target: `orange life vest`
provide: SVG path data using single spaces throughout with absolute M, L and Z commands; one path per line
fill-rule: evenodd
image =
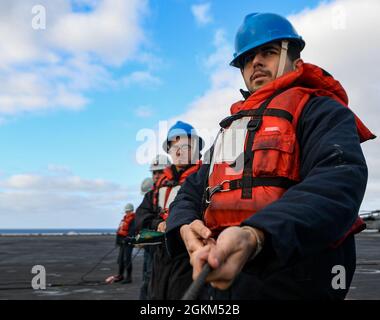
M 244 101 L 239 101 L 231 106 L 231 116 L 223 120 L 220 124 L 222 128 L 213 146 L 208 183 L 204 198 L 205 205 L 204 218 L 205 224 L 212 230 L 215 235 L 228 226 L 239 225 L 246 219 L 281 197 L 287 189 L 300 181 L 300 150 L 296 135 L 297 123 L 304 107 L 312 96 L 324 96 L 331 97 L 347 107 L 348 99 L 345 91 L 338 81 L 322 69 L 314 65 L 301 63 L 298 70 L 288 73 L 263 87 L 250 96 Z M 357 129 L 362 142 L 375 137 L 355 115 Z M 361 231 L 366 224 L 359 218 L 350 233 Z
M 202 163 L 200 160 L 196 164 L 190 167 L 181 173 L 179 179 L 175 179 L 173 172 L 173 170 L 171 166 L 164 169 L 164 173 L 162 177 L 158 181 L 154 190 L 153 197 L 153 205 L 157 210 L 160 216 L 165 220 L 169 217 L 169 207 L 175 198 L 181 186 L 188 176 L 198 171 Z
M 135 213 L 127 213 L 129 214 L 125 214 L 121 222 L 117 231 L 117 235 L 124 237 L 128 236 L 129 228 L 130 224 L 135 218 Z

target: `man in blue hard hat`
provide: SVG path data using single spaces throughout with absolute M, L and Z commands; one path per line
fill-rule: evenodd
M 249 93 L 252 93 L 269 82 L 296 68 L 296 66 L 300 59 L 300 53 L 305 46 L 305 42 L 288 21 L 280 16 L 272 14 L 258 14 L 254 13 L 246 17 L 235 38 L 235 47 L 236 51 L 230 65 L 240 69 Z M 265 57 L 276 57 L 276 59 L 265 59 L 265 66 L 257 60 L 260 56 Z M 254 66 L 252 64 L 255 57 L 257 58 Z
M 207 263 L 212 269 L 206 280 L 209 284 L 201 294 L 204 299 L 345 299 L 355 270 L 355 234 L 366 228 L 358 213 L 367 183 L 367 168 L 360 143 L 375 137 L 347 107 L 348 99 L 344 88 L 329 73 L 314 65 L 302 62 L 299 55 L 306 43 L 286 18 L 273 13 L 255 13 L 247 16 L 236 35 L 235 52 L 231 65 L 240 69 L 248 91 L 242 91 L 244 99 L 232 105 L 230 116 L 220 122 L 221 131 L 210 151 L 211 163 L 202 165 L 198 172 L 187 179 L 171 206 L 166 231 L 167 246 L 173 258 L 187 250 L 193 269 L 193 278 L 196 279 Z M 334 280 L 335 266 L 342 266 L 345 271 L 338 282 Z M 242 136 L 231 143 L 229 138 Z
M 142 225 L 149 226 L 160 232 L 166 232 L 166 221 L 170 214 L 169 207 L 181 186 L 187 178 L 198 170 L 201 164 L 201 151 L 204 145 L 203 139 L 199 137 L 195 129 L 189 124 L 178 120 L 169 130 L 166 139 L 163 144 L 163 150 L 169 154 L 172 160 L 172 164 L 164 168 L 162 177 L 156 183 L 156 187 L 153 193 L 152 209 L 150 214 L 146 214 Z M 148 288 L 148 298 L 153 300 L 176 299 L 180 299 L 192 280 L 192 268 L 189 262 L 189 258 L 186 252 L 172 259 L 168 254 L 166 245 L 162 244 L 157 247 L 153 255 L 152 270 L 150 282 Z

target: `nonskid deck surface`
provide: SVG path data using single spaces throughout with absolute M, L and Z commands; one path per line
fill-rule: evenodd
M 133 282 L 129 284 L 118 283 L 107 285 L 103 281 L 109 276 L 117 273 L 117 249 L 110 253 L 84 280 L 89 280 L 85 283 L 81 283 L 82 275 L 91 270 L 102 257 L 114 248 L 115 238 L 108 235 L 83 236 L 38 236 L 20 237 L 0 236 L 0 299 L 26 299 L 30 300 L 43 299 L 138 299 L 142 278 L 143 250 L 134 249 L 135 258 L 133 262 Z M 363 232 L 357 238 L 357 268 L 347 299 L 380 299 L 380 232 Z M 31 273 L 33 265 L 41 265 L 45 267 L 47 284 L 46 290 L 33 290 L 31 286 L 32 278 L 36 275 Z

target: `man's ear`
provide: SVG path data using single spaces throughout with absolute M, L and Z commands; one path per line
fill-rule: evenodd
M 293 70 L 296 70 L 300 68 L 304 62 L 303 61 L 301 58 L 299 58 L 297 59 L 292 62 L 293 68 Z

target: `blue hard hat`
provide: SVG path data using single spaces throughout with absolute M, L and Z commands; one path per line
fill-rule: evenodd
M 204 140 L 200 137 L 198 136 L 196 131 L 193 126 L 187 123 L 180 121 L 178 121 L 169 129 L 167 137 L 163 144 L 163 148 L 165 152 L 168 152 L 169 148 L 169 142 L 172 142 L 176 140 L 176 137 L 181 136 L 187 136 L 190 138 L 194 138 L 198 139 L 199 143 L 199 150 L 202 150 L 204 145 Z
M 289 21 L 285 18 L 279 15 L 271 13 L 253 13 L 246 16 L 235 37 L 235 52 L 233 55 L 233 59 L 229 65 L 240 68 L 240 58 L 249 51 L 265 44 L 273 41 L 288 40 L 296 43 L 299 45 L 300 51 L 304 48 L 305 43 L 301 36 L 297 32 Z

